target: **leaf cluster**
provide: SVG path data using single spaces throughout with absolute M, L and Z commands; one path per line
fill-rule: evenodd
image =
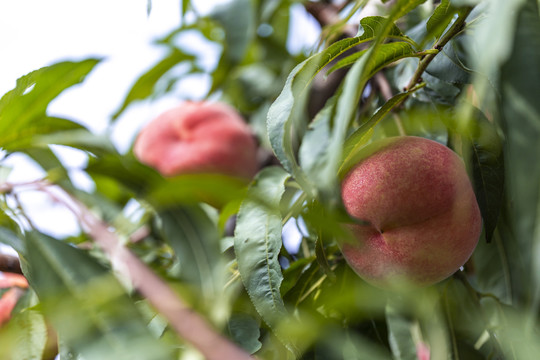
M 253 129 L 266 156 L 256 177 L 250 183 L 217 174 L 195 174 L 166 178 L 136 160 L 132 153 L 120 153 L 107 135 L 94 134 L 74 120 L 49 115 L 49 102 L 99 69 L 100 59 L 60 62 L 20 77 L 15 88 L 0 98 L 0 145 L 4 159 L 24 155 L 43 169 L 45 177 L 26 184 L 9 183 L 9 170 L 0 163 L 0 241 L 16 249 L 31 289 L 21 298 L 9 324 L 0 330 L 0 358 L 42 359 L 52 353 L 79 359 L 189 359 L 199 350 L 174 333 L 173 320 L 158 311 L 130 278 L 125 277 L 126 259 L 104 250 L 81 217 L 81 234 L 57 239 L 35 227 L 18 195 L 26 191 L 39 191 L 79 215 L 83 207 L 111 231 L 132 252 L 222 336 L 260 359 L 385 359 L 447 358 L 454 359 L 534 359 L 539 353 L 540 272 L 540 168 L 536 159 L 540 151 L 540 26 L 538 3 L 533 0 L 484 1 L 480 0 L 400 0 L 384 3 L 375 16 L 360 16 L 354 36 L 343 31 L 370 2 L 345 0 L 341 7 L 332 1 L 316 1 L 322 10 L 336 12 L 341 20 L 327 23 L 321 15 L 321 42 L 308 53 L 293 54 L 286 47 L 290 32 L 291 8 L 307 5 L 293 0 L 234 0 L 203 17 L 189 1 L 182 0 L 182 25 L 155 43 L 165 50 L 163 58 L 136 80 L 110 121 L 110 127 L 136 102 L 155 99 L 173 92 L 189 76 L 202 75 L 212 79 L 206 98 L 227 102 L 239 110 Z M 467 165 L 483 218 L 483 234 L 470 262 L 450 278 L 432 287 L 391 292 L 373 288 L 357 276 L 344 261 L 337 243 L 351 239 L 344 223 L 353 222 L 342 207 L 339 184 L 343 176 L 357 161 L 363 147 L 375 139 L 401 135 L 416 135 L 440 141 L 458 153 Z M 78 188 L 54 149 L 58 145 L 79 150 L 89 158 L 84 171 L 93 182 L 92 190 Z M 214 66 L 207 66 L 184 39 L 191 33 L 221 50 Z M 329 86 L 331 78 L 338 78 L 337 86 Z

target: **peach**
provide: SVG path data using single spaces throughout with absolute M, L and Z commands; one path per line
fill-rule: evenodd
M 415 286 L 425 286 L 439 282 L 457 271 L 470 257 L 478 242 L 482 227 L 481 216 L 472 186 L 461 158 L 449 148 L 434 141 L 414 136 L 400 136 L 376 141 L 361 150 L 361 159 L 345 176 L 342 182 L 342 198 L 345 208 L 351 217 L 360 220 L 357 224 L 348 225 L 353 235 L 353 240 L 345 241 L 340 244 L 343 255 L 353 270 L 366 281 L 378 287 L 390 287 L 407 284 Z
M 134 154 L 141 162 L 155 168 L 164 176 L 172 176 L 191 173 L 216 173 L 245 178 L 251 178 L 258 171 L 257 156 L 257 145 L 254 137 L 249 127 L 234 109 L 224 104 L 203 101 L 199 102 L 186 102 L 174 108 L 163 113 L 142 129 L 134 144 Z

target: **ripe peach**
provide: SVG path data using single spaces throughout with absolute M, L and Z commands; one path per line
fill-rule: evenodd
M 251 178 L 257 171 L 257 147 L 255 139 L 248 126 L 237 112 L 233 108 L 221 103 L 203 102 L 186 102 L 177 107 L 163 113 L 142 129 L 134 144 L 134 155 L 142 162 L 157 169 L 163 176 L 171 176 L 190 173 L 216 173 L 246 178 Z
M 342 199 L 346 210 L 354 218 L 361 220 L 358 224 L 349 225 L 355 240 L 342 242 L 341 247 L 344 257 L 355 272 L 369 283 L 381 287 L 388 287 L 407 283 L 417 286 L 425 286 L 441 281 L 455 272 L 469 259 L 478 241 L 481 231 L 481 215 L 472 187 L 463 163 L 459 156 L 448 148 L 434 141 L 414 136 L 403 136 L 378 140 L 362 149 L 361 159 L 347 174 L 342 182 Z

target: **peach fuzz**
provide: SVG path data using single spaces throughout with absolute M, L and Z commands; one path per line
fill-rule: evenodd
M 202 102 L 185 102 L 174 108 L 163 113 L 142 129 L 135 142 L 133 151 L 139 161 L 156 169 L 164 176 L 172 176 L 193 173 L 215 173 L 251 179 L 258 170 L 256 141 L 249 127 L 234 109 L 224 104 L 201 101 Z
M 456 272 L 470 257 L 478 242 L 482 227 L 481 214 L 463 162 L 459 156 L 447 147 L 434 141 L 414 136 L 401 136 L 376 141 L 362 149 L 361 160 L 347 173 L 342 182 L 342 201 L 350 216 L 362 221 L 349 226 L 354 239 L 340 244 L 344 257 L 355 272 L 369 283 L 381 287 L 409 284 L 416 286 L 425 286 L 439 282 Z

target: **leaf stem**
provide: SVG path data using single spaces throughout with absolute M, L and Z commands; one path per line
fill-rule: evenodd
M 458 17 L 447 32 L 437 41 L 433 47 L 433 49 L 422 58 L 417 69 L 406 88 L 406 90 L 410 89 L 420 82 L 422 75 L 428 66 L 435 57 L 444 47 L 449 41 L 462 31 L 465 25 L 465 21 L 467 17 L 470 13 L 474 7 L 467 7 L 459 12 Z

